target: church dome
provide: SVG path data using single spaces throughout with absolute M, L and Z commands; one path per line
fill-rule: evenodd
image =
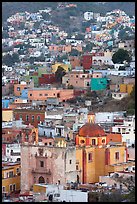
M 86 124 L 82 126 L 79 130 L 79 136 L 84 136 L 85 137 L 89 136 L 89 137 L 104 136 L 105 134 L 105 130 L 104 132 L 103 128 L 96 124 L 92 123 L 86 123 Z

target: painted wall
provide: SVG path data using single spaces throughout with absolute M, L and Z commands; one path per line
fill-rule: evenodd
M 108 85 L 107 78 L 92 78 L 90 84 L 91 90 L 94 91 L 103 90 L 107 88 L 107 83 Z
M 13 110 L 11 109 L 2 109 L 2 121 L 8 121 L 6 122 L 11 121 L 13 120 Z

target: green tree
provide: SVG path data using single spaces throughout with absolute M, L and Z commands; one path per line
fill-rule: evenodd
M 118 51 L 113 54 L 112 59 L 113 63 L 123 63 L 125 61 L 129 63 L 131 61 L 131 57 L 128 51 L 123 49 L 119 49 Z
M 56 81 L 62 83 L 62 78 L 66 73 L 66 71 L 62 68 L 64 67 L 58 66 L 58 68 L 56 72 L 55 71 L 55 75 Z
M 86 52 L 91 52 L 94 45 L 93 43 L 89 43 L 86 45 L 87 46 L 83 48 L 83 51 Z

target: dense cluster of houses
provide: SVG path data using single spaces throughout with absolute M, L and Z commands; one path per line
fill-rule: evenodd
M 19 55 L 19 61 L 12 66 L 8 66 L 3 61 L 2 68 L 2 189 L 3 197 L 11 196 L 18 194 L 18 198 L 23 199 L 41 200 L 49 199 L 48 191 L 59 194 L 58 198 L 59 202 L 64 200 L 71 202 L 76 201 L 74 197 L 80 198 L 80 201 L 87 202 L 87 192 L 81 192 L 80 189 L 90 188 L 90 190 L 100 182 L 104 182 L 109 189 L 113 188 L 115 182 L 110 174 L 118 173 L 121 174 L 125 172 L 130 176 L 134 177 L 135 171 L 135 115 L 127 116 L 126 111 L 112 112 L 92 112 L 92 100 L 86 97 L 87 93 L 110 92 L 110 97 L 115 100 L 119 100 L 130 95 L 135 85 L 135 40 L 124 40 L 118 39 L 121 24 L 125 27 L 130 27 L 133 33 L 135 29 L 135 21 L 134 17 L 129 17 L 125 12 L 118 9 L 107 13 L 104 17 L 98 13 L 88 12 L 83 13 L 83 22 L 93 19 L 97 22 L 85 29 L 84 36 L 84 40 L 80 39 L 76 39 L 76 32 L 70 38 L 68 33 L 52 23 L 50 20 L 44 20 L 42 14 L 45 13 L 52 15 L 52 8 L 46 8 L 35 13 L 24 12 L 15 14 L 7 19 L 7 27 L 1 30 L 8 32 L 8 37 L 3 37 L 2 42 L 3 49 L 9 47 L 8 51 L 3 51 L 2 56 L 17 54 Z M 114 64 L 112 60 L 112 55 L 120 48 L 129 51 L 132 55 L 132 59 L 130 63 Z M 60 67 L 66 72 L 59 83 L 56 75 L 57 71 Z M 84 49 L 89 42 L 94 42 L 94 47 L 89 52 L 84 52 Z M 72 190 L 65 189 L 68 184 L 70 189 L 73 183 L 77 186 L 76 190 Z M 38 198 L 38 193 L 46 192 L 45 197 Z M 76 7 L 76 5 L 67 3 L 65 7 Z M 65 54 L 67 57 L 58 62 L 58 57 L 62 58 Z M 79 54 L 73 55 L 72 50 L 77 50 Z M 28 60 L 33 57 L 33 63 Z M 70 102 L 76 98 L 76 103 Z M 110 44 L 112 47 L 111 51 L 109 48 Z M 61 4 L 58 9 L 62 9 Z M 38 22 L 38 27 L 34 26 Z M 124 70 L 119 68 L 124 66 Z M 118 184 L 115 188 L 120 188 Z M 65 192 L 68 193 L 67 199 Z

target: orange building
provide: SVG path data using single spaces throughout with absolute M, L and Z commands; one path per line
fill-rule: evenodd
M 70 99 L 74 97 L 74 90 L 70 89 L 58 89 L 54 88 L 50 89 L 40 88 L 35 88 L 33 89 L 29 89 L 28 92 L 28 98 L 30 101 L 35 100 L 33 101 L 37 100 L 44 101 L 48 99 L 46 98 L 51 98 L 55 97 L 59 99 L 60 102 L 65 101 L 68 99 Z
M 22 92 L 22 90 L 29 88 L 33 88 L 34 87 L 34 83 L 32 82 L 27 82 L 29 83 L 23 82 L 22 82 L 18 84 L 14 84 L 14 96 L 20 96 Z
M 130 94 L 132 92 L 134 85 L 135 84 L 120 84 L 120 92 L 122 93 L 126 93 Z
M 99 182 L 99 176 L 108 175 L 112 172 L 116 171 L 124 170 L 125 166 L 132 165 L 134 164 L 127 163 L 127 159 L 128 157 L 126 144 L 121 142 L 122 138 L 121 134 L 115 135 L 110 133 L 106 134 L 102 128 L 98 125 L 94 123 L 87 123 L 80 128 L 75 140 L 76 142 L 76 163 L 77 177 L 79 182 L 84 183 L 92 183 Z
M 81 59 L 79 57 L 75 56 L 70 56 L 69 59 L 70 63 L 72 68 L 75 68 L 77 66 L 81 66 Z

